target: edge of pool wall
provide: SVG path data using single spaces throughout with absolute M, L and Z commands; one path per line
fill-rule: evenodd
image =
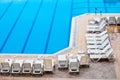
M 69 46 L 68 47 L 61 50 L 55 53 L 51 54 L 27 54 L 29 53 L 25 54 L 26 53 L 22 54 L 19 54 L 15 53 L 17 54 L 13 53 L 15 54 L 10 53 L 12 54 L 8 53 L 9 54 L 5 53 L 0 53 L 0 57 L 9 57 L 7 58 L 13 57 L 17 57 L 17 56 L 21 57 L 25 56 L 23 57 L 33 57 L 31 58 L 36 57 L 37 57 L 37 58 L 41 56 L 55 56 L 61 54 L 66 54 L 64 53 L 68 54 L 70 50 L 72 50 L 76 48 L 77 48 L 78 34 L 77 28 L 79 27 L 75 27 L 76 25 L 76 19 L 82 16 L 89 15 L 95 15 L 95 13 L 86 13 L 84 14 L 78 15 L 72 18 L 71 27 L 70 37 Z M 118 15 L 120 16 L 120 13 L 103 13 L 101 14 L 105 16 L 105 15 L 109 16 L 108 15 L 112 16 L 113 14 L 113 16 Z M 100 15 L 100 13 L 97 13 L 97 15 Z

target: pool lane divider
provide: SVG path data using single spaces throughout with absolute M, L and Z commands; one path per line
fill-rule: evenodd
M 90 13 L 90 1 L 88 0 L 88 13 Z
M 45 55 L 47 53 L 48 45 L 51 33 L 53 25 L 54 19 L 56 12 L 57 8 L 58 0 L 57 0 L 55 6 L 55 7 L 52 18 L 49 31 L 48 34 L 46 41 L 44 52 Z
M 73 11 L 73 0 L 71 0 L 71 12 L 69 25 L 69 32 L 72 32 L 71 31 L 72 19 L 73 13 L 72 15 Z M 70 39 L 71 33 L 69 33 L 69 36 L 68 45 L 68 47 L 70 43 Z
M 26 1 L 18 16 L 12 27 L 9 32 L 4 42 L 3 43 L 1 48 L 0 49 L 0 53 L 1 53 L 9 38 L 17 23 L 17 22 L 19 19 L 22 13 L 28 2 L 28 0 L 26 0 Z
M 36 13 L 36 15 L 34 19 L 30 29 L 27 36 L 26 40 L 23 47 L 21 51 L 21 53 L 25 53 L 24 52 L 26 48 L 27 43 L 30 37 L 32 31 L 34 27 L 36 21 L 39 14 L 39 12 L 43 2 L 43 0 L 41 0 L 40 4 Z
M 7 7 L 0 17 L 0 21 L 1 20 L 9 8 L 12 4 L 13 2 L 13 0 L 12 0 Z
M 105 0 L 102 1 L 104 1 L 104 5 L 105 13 L 107 13 L 108 12 Z

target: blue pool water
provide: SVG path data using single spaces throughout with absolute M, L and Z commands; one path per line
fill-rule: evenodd
M 85 13 L 94 13 L 95 12 L 95 8 L 97 8 L 97 13 L 101 13 L 99 12 L 106 13 L 120 13 L 120 0 L 73 0 L 73 12 L 72 10 L 73 14 L 72 15 L 74 16 Z
M 99 12 L 106 13 L 120 13 L 120 0 L 0 0 L 0 53 L 8 53 L 6 54 L 13 53 L 11 54 L 16 53 L 22 54 L 20 53 L 31 54 L 51 54 L 63 49 L 69 46 L 69 42 L 71 26 L 71 20 L 73 16 L 75 16 L 86 13 L 93 13 L 95 12 L 95 8 L 97 8 L 96 12 L 99 13 Z

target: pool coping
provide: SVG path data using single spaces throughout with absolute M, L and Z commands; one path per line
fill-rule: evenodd
M 94 13 L 84 13 L 86 14 L 77 15 L 79 16 L 72 17 L 71 27 L 70 36 L 69 46 L 68 47 L 61 50 L 55 53 L 51 54 L 42 54 L 44 53 L 40 54 L 35 54 L 23 53 L 25 54 L 21 53 L 17 53 L 11 54 L 13 53 L 9 54 L 11 53 L 6 54 L 8 53 L 0 53 L 0 57 L 15 57 L 20 56 L 33 57 L 46 56 L 56 56 L 60 54 L 66 53 L 69 54 L 69 51 L 75 49 L 77 47 L 77 43 L 78 37 L 77 38 L 78 32 L 77 30 L 78 26 L 76 28 L 76 21 L 77 17 L 81 17 L 87 15 L 94 15 L 96 14 Z M 120 15 L 120 13 L 104 13 L 101 15 L 107 15 L 105 16 L 110 15 L 114 15 L 112 16 L 116 15 Z M 98 13 L 95 15 L 100 15 L 100 13 Z

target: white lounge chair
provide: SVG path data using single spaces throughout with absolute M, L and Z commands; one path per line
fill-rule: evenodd
M 114 17 L 109 17 L 108 23 L 110 24 L 108 25 L 116 25 L 116 18 Z
M 107 23 L 106 22 L 105 20 L 100 20 L 102 21 L 98 22 L 100 24 L 92 25 L 88 25 L 87 27 L 87 31 L 100 31 L 104 28 L 105 28 Z
M 99 38 L 107 34 L 107 30 L 104 30 L 104 31 L 97 33 L 88 33 L 86 34 L 86 38 L 90 38 L 94 37 Z
M 68 60 L 66 55 L 58 55 L 58 68 L 68 68 Z
M 108 44 L 105 48 L 101 49 L 98 48 L 94 49 L 96 48 L 92 49 L 88 49 L 88 53 L 95 53 L 93 54 L 102 53 L 106 53 L 107 50 L 111 48 L 110 44 Z
M 105 54 L 111 49 L 112 49 L 109 43 L 105 48 L 104 48 L 100 50 L 100 49 L 95 50 L 97 49 L 90 49 L 87 51 L 94 54 L 90 54 L 93 55 L 102 54 L 100 55 Z
M 11 65 L 13 61 L 13 59 L 6 59 L 5 61 L 1 63 L 1 68 L 0 72 L 3 73 L 10 73 L 11 71 Z
M 98 24 L 88 25 L 87 27 L 87 31 L 89 31 L 88 35 L 87 33 L 86 36 L 87 44 L 88 54 L 89 52 L 91 57 L 91 55 L 94 56 L 94 54 L 96 58 L 96 54 L 99 58 L 103 57 L 103 55 L 104 55 L 111 49 L 112 49 L 110 45 L 110 42 L 108 33 L 107 29 L 107 25 L 110 21 L 111 24 L 114 24 L 116 22 L 114 18 L 112 17 L 110 17 L 109 21 L 105 18 L 101 18 L 101 20 L 96 23 Z
M 16 74 L 21 73 L 22 69 L 23 60 L 15 60 L 12 65 L 11 67 L 12 69 L 11 73 L 14 74 Z
M 113 57 L 113 49 L 112 48 L 110 49 L 105 53 L 103 54 L 91 54 L 90 57 L 92 59 L 97 59 L 101 58 L 104 59 L 109 58 L 107 59 L 111 58 L 112 55 Z
M 117 25 L 120 25 L 120 17 L 118 17 L 117 20 Z
M 49 71 L 53 73 L 54 69 L 55 66 L 54 61 L 52 58 L 48 58 L 48 57 L 44 59 L 44 70 L 45 72 Z
M 106 45 L 110 43 L 108 39 L 107 39 L 102 43 L 97 45 L 96 41 L 94 44 L 91 44 L 87 45 L 87 48 L 90 49 L 97 49 L 95 48 L 103 49 Z
M 26 73 L 27 74 L 28 73 L 29 75 L 32 71 L 33 60 L 25 60 L 22 66 L 23 70 L 22 68 L 22 73 Z
M 93 19 L 89 19 L 91 20 L 88 20 L 88 24 L 91 25 L 95 25 L 96 23 L 97 22 Z
M 87 44 L 89 45 L 90 44 L 102 44 L 107 38 L 108 40 L 108 35 L 104 35 L 103 37 L 99 38 L 94 38 L 96 39 L 92 38 L 87 40 Z
M 98 25 L 101 19 L 99 18 L 94 18 L 89 20 L 88 19 L 88 24 L 91 25 Z
M 33 65 L 33 70 L 32 74 L 38 74 L 43 75 L 44 71 L 43 68 L 44 70 L 44 65 L 43 67 L 44 63 L 43 65 L 43 60 L 36 60 Z
M 103 17 L 102 19 L 101 17 L 101 20 L 105 20 L 108 24 L 108 18 L 107 17 Z
M 77 58 L 71 58 L 73 59 L 69 59 L 69 73 L 71 73 L 75 72 L 79 73 L 79 62 Z
M 83 65 L 85 65 L 89 67 L 90 58 L 89 57 L 87 54 L 80 54 L 78 55 L 77 56 L 77 57 L 79 61 L 80 66 Z

